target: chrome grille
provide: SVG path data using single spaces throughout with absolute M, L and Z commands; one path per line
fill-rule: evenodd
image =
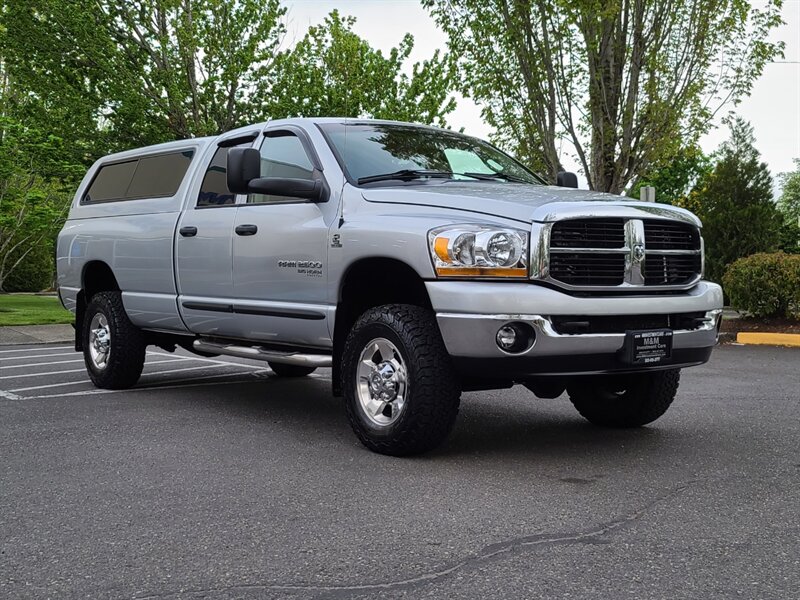
M 691 282 L 701 271 L 701 257 L 697 255 L 681 255 L 650 255 L 645 259 L 643 272 L 646 286 L 659 285 L 684 285 Z
M 599 217 L 567 219 L 543 226 L 546 231 L 539 255 L 532 257 L 532 264 L 539 267 L 539 278 L 570 289 L 585 290 L 616 288 L 629 289 L 633 288 L 672 289 L 691 286 L 702 276 L 702 242 L 698 228 L 687 222 L 663 219 L 632 219 Z
M 691 224 L 671 221 L 645 220 L 644 225 L 646 244 L 647 250 L 695 250 L 700 248 L 699 237 L 699 231 Z
M 569 220 L 556 223 L 552 228 L 550 244 L 551 248 L 620 248 L 625 245 L 624 234 L 624 219 L 597 219 L 581 220 Z

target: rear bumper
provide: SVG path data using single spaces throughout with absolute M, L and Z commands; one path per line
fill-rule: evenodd
M 469 376 L 483 378 L 518 379 L 534 375 L 570 375 L 651 370 L 691 366 L 705 363 L 717 341 L 718 327 L 722 305 L 721 287 L 704 281 L 690 291 L 672 296 L 575 297 L 538 285 L 472 282 L 430 282 L 428 288 L 445 344 L 457 367 Z M 625 340 L 625 331 L 611 333 L 567 334 L 557 332 L 550 318 L 557 316 L 594 316 L 691 313 L 704 313 L 706 320 L 695 329 L 674 329 L 672 357 L 654 366 L 632 366 L 624 362 L 621 351 Z M 535 341 L 529 349 L 517 354 L 509 354 L 500 349 L 496 342 L 496 333 L 503 325 L 514 322 L 529 324 L 535 334 Z M 479 311 L 452 310 L 455 306 Z

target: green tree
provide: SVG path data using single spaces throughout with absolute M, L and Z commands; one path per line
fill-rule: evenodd
M 720 282 L 727 266 L 739 258 L 760 252 L 772 252 L 778 247 L 781 218 L 772 197 L 772 179 L 766 164 L 760 161 L 760 154 L 756 148 L 752 127 L 739 117 L 730 122 L 730 139 L 723 144 L 719 153 L 719 158 L 712 172 L 706 176 L 689 196 L 690 206 L 703 221 L 703 234 L 706 252 L 706 276 L 713 281 Z
M 391 49 L 387 55 L 375 49 L 351 30 L 356 18 L 342 16 L 334 9 L 321 25 L 311 27 L 294 48 L 280 54 L 276 60 L 274 85 L 269 89 L 263 89 L 256 99 L 262 103 L 264 112 L 271 117 L 320 115 L 381 118 L 444 124 L 446 115 L 456 107 L 451 94 L 453 82 L 447 58 L 443 58 L 437 50 L 430 59 L 413 65 L 408 74 L 405 67 L 414 45 L 413 35 L 406 34 L 398 46 Z
M 6 31 L 2 41 L 13 77 L 39 100 L 50 122 L 69 130 L 69 115 L 77 113 L 83 126 L 77 134 L 83 139 L 104 138 L 109 149 L 144 145 L 172 139 L 213 134 L 253 119 L 257 111 L 249 99 L 257 86 L 268 85 L 271 66 L 284 33 L 282 21 L 285 9 L 275 0 L 131 0 L 6 0 L 2 18 Z
M 654 186 L 656 191 L 656 201 L 661 203 L 674 204 L 687 196 L 700 180 L 709 174 L 713 168 L 713 162 L 712 158 L 703 153 L 697 144 L 683 147 L 663 166 L 653 169 L 641 176 L 629 192 L 629 196 L 639 199 L 641 186 Z
M 778 202 L 778 207 L 783 217 L 783 223 L 780 236 L 780 247 L 787 253 L 800 253 L 800 159 L 794 159 L 795 171 L 781 174 L 782 192 Z
M 563 141 L 572 146 L 592 189 L 619 193 L 654 166 L 666 163 L 683 145 L 695 143 L 721 108 L 746 96 L 768 60 L 782 53 L 783 44 L 767 41 L 770 30 L 782 23 L 780 16 L 781 0 L 768 0 L 763 10 L 754 9 L 747 0 L 667 0 L 659 3 L 636 0 L 422 0 L 448 35 L 450 52 L 458 58 L 463 92 L 470 95 L 482 106 L 485 119 L 497 129 L 497 140 L 553 180 L 562 168 L 559 149 Z

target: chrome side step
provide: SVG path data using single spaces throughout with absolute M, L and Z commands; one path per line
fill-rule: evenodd
M 210 341 L 197 338 L 193 343 L 194 349 L 207 353 L 225 355 L 277 363 L 309 367 L 332 367 L 332 356 L 323 354 L 311 354 L 288 351 L 280 351 L 259 346 L 244 346 Z

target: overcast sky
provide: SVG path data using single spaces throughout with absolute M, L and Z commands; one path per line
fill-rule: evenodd
M 734 109 L 754 126 L 757 145 L 773 174 L 793 170 L 792 158 L 800 158 L 800 0 L 784 0 L 783 19 L 786 24 L 773 32 L 773 37 L 786 43 L 784 62 L 769 64 L 755 84 L 751 96 Z M 301 37 L 309 25 L 321 22 L 330 11 L 337 7 L 341 14 L 353 15 L 358 19 L 354 30 L 374 47 L 386 51 L 397 45 L 406 31 L 414 34 L 415 44 L 412 61 L 420 61 L 430 56 L 437 48 L 446 49 L 446 36 L 437 26 L 418 0 L 288 0 L 283 3 L 290 9 L 288 15 L 289 25 L 288 44 Z M 479 108 L 470 100 L 459 98 L 457 110 L 446 118 L 453 129 L 464 128 L 467 133 L 486 138 L 492 130 L 482 121 Z M 713 151 L 728 136 L 725 126 L 714 129 L 701 139 L 701 144 L 705 151 Z M 565 165 L 577 171 L 577 164 L 564 157 Z

